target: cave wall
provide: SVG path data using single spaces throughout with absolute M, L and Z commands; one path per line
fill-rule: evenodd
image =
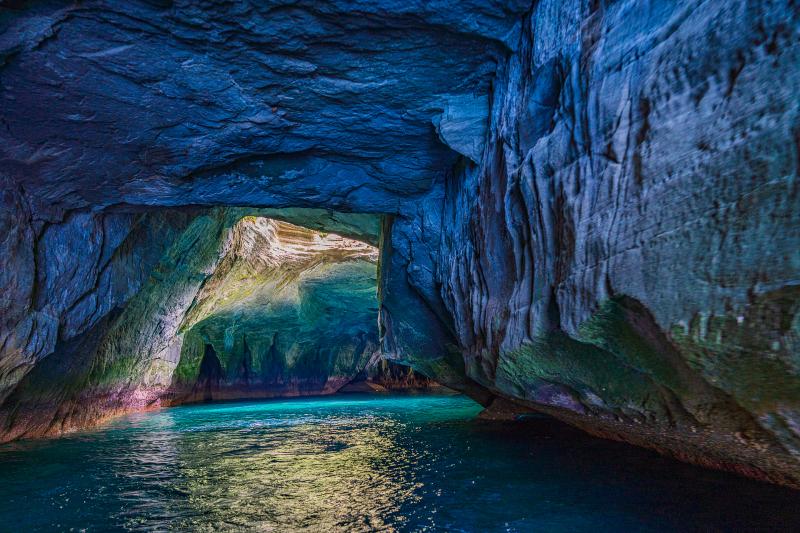
M 525 23 L 517 50 L 500 72 L 494 91 L 490 130 L 481 160 L 454 172 L 446 191 L 436 281 L 453 323 L 469 377 L 496 394 L 549 412 L 596 433 L 652 447 L 679 457 L 796 485 L 800 479 L 800 367 L 798 363 L 800 264 L 800 150 L 797 95 L 800 88 L 797 5 L 779 2 L 560 2 L 538 1 Z
M 258 210 L 280 209 L 285 220 L 379 244 L 380 344 L 383 356 L 466 393 L 489 407 L 496 401 L 543 410 L 597 434 L 648 446 L 680 458 L 800 486 L 800 365 L 798 361 L 800 253 L 799 8 L 787 1 L 673 2 L 554 0 L 511 2 L 360 2 L 332 1 L 198 7 L 132 1 L 124 10 L 111 2 L 33 3 L 0 11 L 0 153 L 2 189 L 1 229 L 0 418 L 5 438 L 62 431 L 98 420 L 101 413 L 149 405 L 154 390 L 165 391 L 181 349 L 173 341 L 193 300 L 225 256 L 235 221 Z M 132 379 L 112 394 L 105 373 Z M 62 391 L 64 371 L 79 377 L 70 391 Z M 163 282 L 173 287 L 162 300 L 153 296 Z M 194 339 L 195 361 L 206 356 Z M 217 338 L 215 354 L 226 352 Z
M 62 223 L 48 226 L 36 241 L 16 243 L 17 247 L 33 246 L 39 259 L 30 289 L 34 297 L 16 302 L 25 305 L 12 335 L 23 327 L 28 337 L 12 336 L 4 346 L 4 357 L 26 357 L 22 372 L 8 374 L 9 391 L 0 407 L 0 427 L 3 441 L 26 436 L 51 435 L 97 423 L 111 415 L 154 406 L 169 385 L 180 354 L 179 326 L 206 278 L 212 273 L 229 244 L 230 230 L 241 214 L 227 208 L 138 214 L 77 214 Z M 38 342 L 19 343 L 18 339 L 36 339 L 46 333 L 53 336 L 37 353 L 29 348 L 43 346 Z M 42 315 L 54 325 L 52 330 L 27 325 Z M 69 328 L 73 316 L 80 329 Z

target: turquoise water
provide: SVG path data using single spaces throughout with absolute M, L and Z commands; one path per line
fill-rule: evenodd
M 677 463 L 644 450 L 593 438 L 543 417 L 514 425 L 473 420 L 480 408 L 462 396 L 392 396 L 342 395 L 322 398 L 187 406 L 128 416 L 102 428 L 56 440 L 28 441 L 0 447 L 0 531 L 65 530 L 217 531 L 221 530 L 292 531 L 555 531 L 796 530 L 800 524 L 800 493 Z

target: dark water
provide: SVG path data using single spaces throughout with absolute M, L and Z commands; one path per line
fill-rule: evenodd
M 57 440 L 23 442 L 0 448 L 0 530 L 138 530 L 375 531 L 553 531 L 800 530 L 800 493 L 676 463 L 643 450 L 591 438 L 545 418 L 511 425 L 472 420 L 480 408 L 461 396 L 385 396 L 349 395 L 310 399 L 190 406 L 125 417 L 102 429 Z

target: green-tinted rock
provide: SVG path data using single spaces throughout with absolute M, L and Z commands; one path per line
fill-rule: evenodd
M 223 376 L 212 393 L 215 398 L 323 393 L 336 391 L 362 370 L 377 346 L 377 250 L 363 243 L 264 218 L 246 217 L 234 227 L 232 246 L 197 297 L 182 326 L 185 337 L 180 362 L 174 374 L 173 389 L 178 398 L 196 398 L 207 393 L 199 387 L 200 365 L 208 345 L 212 346 L 222 366 Z

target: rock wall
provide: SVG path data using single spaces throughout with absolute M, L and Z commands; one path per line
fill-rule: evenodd
M 463 352 L 468 376 L 494 393 L 546 411 L 596 433 L 655 448 L 686 459 L 795 485 L 800 484 L 800 299 L 800 160 L 798 7 L 786 2 L 562 2 L 540 1 L 527 19 L 516 51 L 497 77 L 488 139 L 479 164 L 468 163 L 448 181 L 437 280 Z
M 230 380 L 228 360 L 249 352 L 264 361 L 273 342 L 230 342 L 211 314 L 180 325 L 208 278 L 227 284 L 231 229 L 242 216 L 262 214 L 379 244 L 379 339 L 382 355 L 491 405 L 546 411 L 594 433 L 647 446 L 688 460 L 800 487 L 800 179 L 800 44 L 800 8 L 789 0 L 680 1 L 591 0 L 496 2 L 368 2 L 331 0 L 205 6 L 149 2 L 34 3 L 0 12 L 0 155 L 2 192 L 0 258 L 0 417 L 3 439 L 48 434 L 94 422 L 109 413 L 151 405 L 167 391 L 180 356 L 180 331 L 188 332 L 186 354 L 206 383 Z M 190 394 L 195 385 L 180 381 L 173 394 Z
M 113 414 L 156 405 L 162 392 L 168 387 L 180 353 L 179 325 L 202 284 L 213 271 L 229 243 L 228 238 L 237 215 L 225 209 L 185 212 L 161 212 L 149 214 L 75 215 L 62 223 L 46 227 L 35 241 L 16 244 L 21 248 L 34 245 L 37 260 L 30 298 L 16 301 L 21 307 L 20 319 L 14 333 L 42 315 L 53 324 L 53 331 L 28 326 L 27 337 L 17 336 L 4 345 L 4 357 L 15 355 L 23 360 L 22 371 L 8 374 L 9 391 L 0 407 L 0 432 L 3 441 L 25 436 L 52 435 L 93 424 Z M 36 342 L 19 343 L 18 339 L 38 339 L 44 332 L 52 336 L 47 344 Z M 69 328 L 72 323 L 80 325 L 80 329 Z

